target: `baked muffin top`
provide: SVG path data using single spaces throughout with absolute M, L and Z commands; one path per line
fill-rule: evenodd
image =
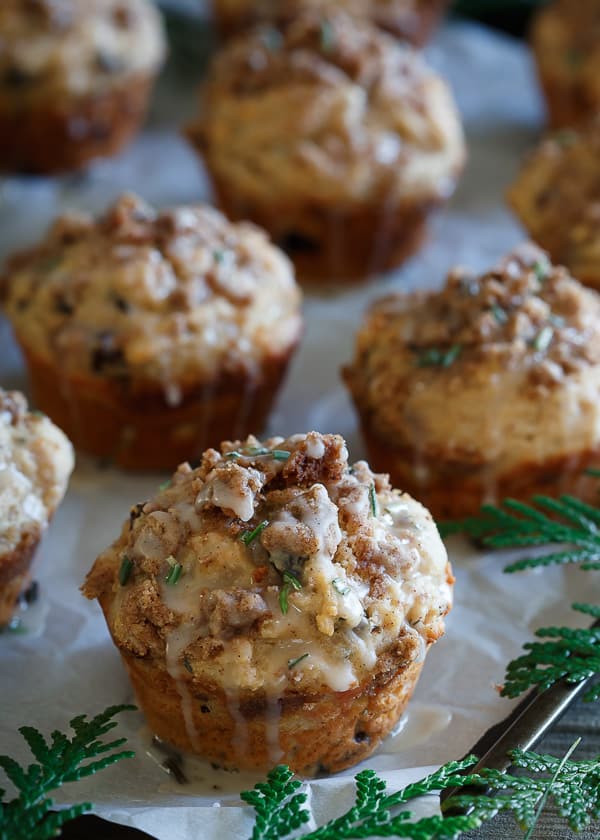
M 221 444 L 221 452 L 207 449 L 197 470 L 181 464 L 169 485 L 149 501 L 133 508 L 118 540 L 98 558 L 84 585 L 84 594 L 101 599 L 116 645 L 137 656 L 165 660 L 174 676 L 212 682 L 227 690 L 314 690 L 323 684 L 338 692 L 354 687 L 372 670 L 379 655 L 401 646 L 416 655 L 443 632 L 443 618 L 451 606 L 451 578 L 446 553 L 430 514 L 410 497 L 390 488 L 386 475 L 374 475 L 364 461 L 349 466 L 343 438 L 313 432 L 303 435 Z
M 64 495 L 74 464 L 73 448 L 64 434 L 44 415 L 28 411 L 26 399 L 21 393 L 6 391 L 0 388 L 0 557 L 16 548 L 23 537 L 29 535 L 36 537 L 45 526 Z
M 597 233 L 600 216 L 600 119 L 595 119 L 582 129 L 566 129 L 548 136 L 527 159 L 508 193 L 509 202 L 533 238 L 552 253 L 554 259 L 567 265 L 576 277 L 600 284 L 600 244 Z
M 534 19 L 532 30 L 532 40 L 538 62 L 543 70 L 545 76 L 560 78 L 562 85 L 570 85 L 578 89 L 577 96 L 582 96 L 591 104 L 600 100 L 600 0 L 579 0 L 575 3 L 570 0 L 554 0 L 556 1 L 541 9 Z
M 112 85 L 126 75 L 152 73 L 161 65 L 165 52 L 165 40 L 159 13 L 153 3 L 148 0 L 30 0 L 2 0 L 0 7 L 0 95 L 8 93 L 20 99 L 66 92 L 73 95 L 96 92 Z
M 314 9 L 322 14 L 334 10 L 344 10 L 353 16 L 371 19 L 384 28 L 396 29 L 400 22 L 404 33 L 408 36 L 418 29 L 420 14 L 433 4 L 436 0 L 213 0 L 214 5 L 221 14 L 245 20 L 264 20 L 269 21 L 290 19 L 306 9 Z
M 368 413 L 381 436 L 399 447 L 422 448 L 423 452 L 442 447 L 448 458 L 459 451 L 462 458 L 500 459 L 506 465 L 533 458 L 538 449 L 557 451 L 568 444 L 572 449 L 575 431 L 581 449 L 598 443 L 597 395 L 600 382 L 600 296 L 573 279 L 565 268 L 551 265 L 546 253 L 528 242 L 509 254 L 497 267 L 480 277 L 460 268 L 451 272 L 442 291 L 426 295 L 394 295 L 375 303 L 358 335 L 355 360 L 343 373 L 361 409 Z
M 0 293 L 19 339 L 34 356 L 60 363 L 62 370 L 125 380 L 183 386 L 226 376 L 257 373 L 262 362 L 288 351 L 298 340 L 301 328 L 300 297 L 288 259 L 257 228 L 248 224 L 231 225 L 221 213 L 205 205 L 156 211 L 133 195 L 125 195 L 97 221 L 83 213 L 59 218 L 41 244 L 9 260 L 0 284 Z
M 207 155 L 214 175 L 236 183 L 242 195 L 265 200 L 314 200 L 333 204 L 388 200 L 415 202 L 449 194 L 464 160 L 464 143 L 461 125 L 450 93 L 444 81 L 428 68 L 419 54 L 373 26 L 340 13 L 323 16 L 307 13 L 281 28 L 262 26 L 233 40 L 217 55 L 205 88 L 201 119 L 189 133 Z

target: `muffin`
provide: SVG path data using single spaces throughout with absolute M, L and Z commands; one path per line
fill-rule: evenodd
M 143 118 L 153 81 L 164 59 L 165 41 L 160 16 L 151 0 L 2 0 L 0 7 L 0 172 L 52 173 L 80 167 L 92 158 L 114 154 L 133 136 Z
M 600 215 L 600 117 L 578 130 L 564 130 L 546 138 L 528 158 L 508 193 L 509 202 L 531 237 L 551 254 L 553 260 L 567 266 L 576 278 L 582 282 L 600 289 L 600 239 L 598 234 Z
M 556 0 L 539 11 L 534 19 L 531 36 L 540 82 L 545 96 L 550 124 L 555 128 L 574 125 L 600 111 L 600 0 Z
M 390 471 L 393 483 L 416 496 L 439 518 L 456 518 L 476 513 L 482 503 L 495 503 L 506 497 L 528 500 L 536 493 L 551 495 L 571 493 L 597 502 L 597 481 L 582 475 L 584 468 L 598 463 L 600 444 L 600 297 L 574 280 L 565 268 L 551 265 L 545 252 L 527 243 L 508 255 L 496 268 L 479 278 L 460 268 L 450 273 L 443 290 L 431 294 L 387 297 L 374 305 L 358 335 L 356 355 L 343 374 L 356 406 L 372 464 Z
M 303 775 L 341 770 L 367 757 L 394 726 L 411 695 L 429 646 L 443 634 L 445 614 L 450 610 L 453 580 L 446 553 L 430 514 L 411 497 L 390 488 L 387 476 L 374 474 L 363 460 L 349 467 L 346 447 L 341 436 L 310 434 L 222 443 L 220 452 L 208 449 L 195 471 L 186 463 L 177 468 L 169 487 L 133 509 L 118 538 L 96 561 L 83 588 L 84 594 L 99 601 L 150 727 L 163 740 L 225 768 L 263 771 L 284 762 Z
M 232 218 L 250 218 L 267 229 L 293 259 L 300 279 L 315 281 L 358 280 L 402 262 L 420 246 L 429 212 L 450 196 L 464 160 L 464 143 L 461 125 L 449 89 L 416 52 L 371 25 L 340 13 L 322 17 L 308 13 L 282 28 L 261 27 L 232 41 L 215 59 L 204 90 L 201 116 L 188 133 L 205 159 L 220 204 Z
M 124 195 L 98 220 L 82 214 L 60 217 L 41 244 L 9 260 L 0 283 L 0 294 L 26 360 L 36 403 L 68 433 L 77 448 L 129 468 L 171 468 L 182 460 L 198 458 L 203 449 L 227 435 L 233 437 L 262 427 L 301 333 L 300 296 L 289 261 L 252 225 L 231 225 L 217 210 L 202 206 L 156 211 L 132 195 Z
M 19 597 L 27 588 L 31 580 L 30 569 L 33 556 L 42 535 L 64 495 L 74 463 L 72 446 L 66 437 L 49 419 L 38 413 L 28 411 L 26 399 L 22 394 L 0 389 L 0 628 L 9 622 Z
M 314 9 L 322 14 L 337 9 L 341 9 L 354 16 L 372 21 L 378 26 L 418 46 L 422 46 L 428 41 L 448 4 L 448 0 L 348 0 L 280 0 L 213 0 L 212 6 L 219 31 L 225 38 L 241 31 L 258 22 L 275 22 L 279 23 L 291 20 L 306 9 Z

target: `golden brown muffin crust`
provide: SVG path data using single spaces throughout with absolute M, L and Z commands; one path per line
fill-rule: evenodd
M 600 119 L 596 118 L 583 128 L 563 130 L 547 137 L 527 159 L 508 193 L 509 202 L 530 234 L 541 246 L 549 251 L 555 261 L 567 266 L 575 277 L 585 283 L 600 288 L 600 241 L 597 234 L 600 215 Z
M 204 92 L 203 115 L 189 133 L 207 156 L 212 174 L 220 184 L 236 185 L 241 197 L 265 199 L 267 193 L 280 202 L 288 199 L 311 200 L 341 209 L 361 203 L 386 200 L 414 202 L 437 199 L 448 194 L 465 158 L 462 129 L 446 84 L 428 68 L 418 54 L 372 26 L 340 13 L 322 16 L 306 14 L 281 29 L 264 26 L 234 40 L 217 56 Z
M 79 96 L 91 92 L 100 93 L 127 76 L 154 75 L 165 57 L 165 40 L 159 15 L 153 4 L 144 0 L 16 0 L 2 0 L 0 7 L 0 102 L 5 96 L 18 101 L 20 107 L 31 101 L 64 94 Z
M 218 20 L 227 31 L 234 29 L 239 30 L 258 21 L 283 21 L 293 19 L 300 12 L 311 9 L 323 14 L 336 10 L 343 10 L 356 17 L 370 20 L 380 26 L 404 37 L 414 43 L 421 44 L 426 40 L 446 3 L 438 0 L 342 0 L 288 0 L 213 0 L 213 6 Z
M 506 257 L 498 267 L 480 278 L 460 269 L 451 273 L 443 291 L 425 296 L 389 297 L 374 306 L 359 334 L 355 359 L 344 373 L 372 444 L 370 453 L 377 451 L 376 463 L 381 464 L 387 445 L 403 464 L 403 479 L 415 494 L 436 482 L 459 493 L 462 479 L 467 489 L 469 474 L 477 476 L 476 497 L 491 493 L 503 477 L 528 464 L 532 469 L 597 450 L 600 443 L 600 415 L 596 399 L 600 385 L 600 297 L 574 280 L 564 268 L 552 266 L 544 252 L 527 244 Z
M 534 19 L 532 30 L 532 42 L 542 83 L 546 93 L 551 122 L 555 127 L 572 125 L 593 115 L 600 107 L 600 2 L 596 0 L 579 0 L 575 3 L 570 0 L 556 0 L 540 10 Z
M 157 211 L 133 195 L 125 195 L 97 221 L 83 213 L 60 218 L 41 244 L 9 260 L 0 285 L 5 307 L 18 337 L 32 355 L 60 365 L 62 372 L 115 380 L 164 385 L 169 404 L 177 404 L 186 385 L 212 381 L 220 377 L 250 375 L 266 360 L 286 354 L 297 342 L 301 328 L 300 297 L 288 260 L 252 225 L 232 225 L 217 211 L 208 207 L 186 207 Z

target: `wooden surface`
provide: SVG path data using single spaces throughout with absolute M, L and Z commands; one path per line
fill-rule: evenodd
M 585 703 L 579 699 L 556 726 L 535 750 L 557 756 L 563 756 L 576 739 L 581 737 L 582 741 L 572 759 L 587 759 L 600 755 L 600 703 Z M 600 827 L 597 822 L 588 829 L 578 834 L 569 831 L 564 821 L 550 805 L 544 811 L 534 834 L 534 840 L 569 840 L 574 837 L 583 840 L 596 840 L 600 835 Z M 517 826 L 512 818 L 502 815 L 481 829 L 464 835 L 465 840 L 516 840 L 523 837 L 523 833 Z

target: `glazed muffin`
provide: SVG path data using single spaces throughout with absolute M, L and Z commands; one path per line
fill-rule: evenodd
M 426 504 L 437 518 L 461 517 L 477 512 L 482 503 L 493 503 L 508 497 L 528 500 L 535 494 L 573 493 L 597 502 L 597 481 L 581 475 L 585 468 L 598 462 L 600 451 L 600 297 L 574 280 L 565 268 L 552 266 L 544 252 L 528 243 L 507 256 L 498 267 L 478 278 L 461 268 L 451 272 L 443 290 L 429 295 L 387 297 L 374 305 L 358 335 L 355 358 L 343 373 L 358 411 L 371 461 L 377 469 L 389 470 L 393 482 Z
M 338 13 L 321 17 L 308 14 L 281 29 L 260 27 L 230 43 L 216 58 L 204 90 L 201 118 L 188 130 L 192 140 L 204 155 L 220 204 L 232 218 L 249 218 L 265 227 L 294 260 L 300 279 L 337 281 L 361 279 L 402 262 L 420 245 L 429 211 L 449 197 L 464 160 L 463 134 L 453 101 L 446 84 L 428 68 L 417 53 L 371 25 Z
M 570 0 L 556 0 L 540 10 L 534 19 L 531 36 L 540 82 L 545 96 L 550 124 L 555 128 L 574 125 L 600 112 L 600 0 L 579 0 L 575 3 Z
M 156 211 L 134 196 L 125 195 L 97 221 L 86 215 L 65 216 L 57 221 L 41 244 L 9 260 L 0 284 L 0 292 L 26 360 L 36 403 L 69 434 L 77 449 L 132 468 L 171 468 L 182 460 L 197 458 L 204 448 L 222 437 L 261 429 L 301 333 L 300 297 L 288 259 L 270 244 L 264 234 L 250 225 L 231 225 L 217 210 L 202 206 Z
M 564 130 L 546 138 L 528 158 L 508 193 L 508 201 L 532 238 L 550 253 L 554 261 L 566 265 L 575 277 L 582 282 L 600 289 L 600 239 L 598 234 L 600 215 L 600 117 L 579 130 Z
M 20 393 L 6 391 L 0 388 L 0 627 L 9 622 L 19 597 L 27 588 L 31 580 L 30 569 L 33 556 L 42 535 L 64 495 L 74 463 L 72 446 L 63 433 L 47 418 L 37 412 L 29 412 L 25 397 Z
M 374 474 L 363 460 L 350 467 L 343 438 L 314 433 L 222 444 L 221 451 L 207 450 L 198 469 L 182 464 L 169 485 L 149 501 L 135 506 L 115 543 L 96 560 L 83 589 L 88 598 L 98 598 L 149 725 L 161 739 L 225 768 L 265 770 L 283 762 L 304 775 L 344 769 L 368 756 L 396 723 L 414 688 L 428 647 L 444 633 L 444 616 L 450 608 L 453 581 L 446 553 L 430 514 L 409 496 L 390 488 L 387 476 Z
M 133 136 L 143 118 L 153 81 L 164 59 L 165 42 L 160 15 L 150 0 L 3 0 L 0 6 L 0 172 L 52 173 L 79 167 L 94 157 L 114 154 Z
M 305 10 L 312 9 L 322 14 L 335 10 L 344 10 L 348 13 L 359 18 L 368 20 L 417 46 L 422 46 L 428 41 L 448 4 L 448 0 L 348 0 L 257 0 L 213 0 L 212 5 L 218 29 L 223 36 L 228 37 L 259 22 L 273 22 L 278 24 L 292 20 Z

